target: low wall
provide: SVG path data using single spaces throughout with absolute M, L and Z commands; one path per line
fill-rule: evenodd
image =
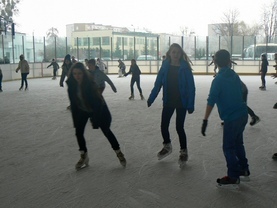
M 257 75 L 259 74 L 259 72 L 261 61 L 235 61 L 239 65 L 234 65 L 233 68 L 238 74 Z M 30 72 L 28 78 L 52 77 L 53 72 L 53 67 L 46 68 L 51 63 L 29 63 L 30 68 Z M 136 61 L 141 70 L 142 74 L 157 74 L 161 65 L 161 61 Z M 21 77 L 20 73 L 16 73 L 15 70 L 19 64 L 6 64 L 4 65 L 0 65 L 3 75 L 3 81 L 6 81 L 20 79 Z M 193 66 L 192 66 L 194 74 L 212 74 L 213 72 L 214 66 L 207 66 L 211 61 L 200 60 L 202 61 L 193 61 Z M 118 61 L 109 61 L 104 63 L 108 66 L 107 73 L 110 74 L 118 74 Z M 276 72 L 273 66 L 276 63 L 273 61 L 269 61 L 268 72 L 269 74 L 276 73 Z M 125 61 L 126 67 L 126 71 L 128 71 L 130 66 L 131 61 Z M 62 68 L 60 68 L 57 73 L 58 76 L 61 75 Z M 59 63 L 60 67 L 63 63 Z

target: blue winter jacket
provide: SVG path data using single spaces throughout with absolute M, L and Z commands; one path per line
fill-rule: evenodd
M 183 107 L 187 109 L 188 110 L 193 110 L 194 112 L 195 96 L 195 85 L 193 75 L 191 69 L 186 61 L 182 60 L 178 71 L 179 77 L 178 75 L 178 80 L 179 88 L 181 96 Z M 168 72 L 170 68 L 170 62 L 167 60 L 163 61 L 163 62 L 159 72 L 158 73 L 154 86 L 148 99 L 148 103 L 152 104 L 158 95 L 161 88 L 162 86 L 163 88 L 163 106 L 165 106 L 167 102 L 167 95 L 168 81 L 167 83 L 168 76 Z
M 218 111 L 221 119 L 225 121 L 232 121 L 237 119 L 243 116 L 247 116 L 247 107 L 245 101 L 243 100 L 242 83 L 239 77 L 234 70 L 230 69 L 229 67 L 225 67 L 220 69 L 217 75 L 212 82 L 209 94 L 208 100 L 208 105 L 211 106 L 217 105 Z

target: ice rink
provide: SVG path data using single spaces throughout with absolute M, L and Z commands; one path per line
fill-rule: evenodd
M 189 161 L 183 170 L 178 167 L 179 143 L 175 127 L 175 116 L 173 116 L 170 128 L 173 150 L 172 154 L 158 162 L 157 153 L 162 147 L 162 139 L 160 131 L 160 121 L 162 106 L 162 91 L 149 109 L 144 101 L 140 100 L 138 92 L 135 85 L 135 101 L 129 101 L 131 76 L 124 78 L 119 78 L 115 75 L 109 75 L 119 92 L 114 93 L 108 84 L 103 94 L 111 112 L 113 119 L 111 127 L 119 142 L 127 160 L 126 169 L 121 166 L 114 152 L 100 130 L 92 129 L 88 122 L 85 133 L 90 161 L 90 166 L 77 172 L 74 167 L 79 159 L 79 153 L 70 111 L 65 109 L 69 104 L 66 88 L 59 87 L 59 79 L 51 81 L 51 78 L 29 79 L 29 91 L 18 91 L 20 80 L 2 83 L 3 91 L 0 95 L 0 162 L 0 208 L 150 208 L 270 208 L 277 208 L 277 161 L 273 161 L 271 157 L 273 153 L 277 152 L 277 110 L 272 107 L 277 101 L 277 86 L 271 77 L 267 75 L 267 91 L 261 91 L 257 88 L 261 85 L 260 76 L 240 76 L 249 89 L 248 104 L 260 118 L 261 122 L 254 126 L 246 125 L 244 137 L 245 145 L 251 173 L 251 182 L 241 182 L 239 191 L 220 189 L 216 187 L 216 178 L 226 176 L 226 165 L 222 150 L 222 128 L 216 107 L 210 116 L 206 137 L 202 136 L 200 131 L 204 114 L 209 89 L 213 76 L 195 76 L 196 90 L 196 98 L 195 113 L 186 116 L 185 128 L 188 140 Z M 156 75 L 141 75 L 141 85 L 145 98 L 147 99 L 155 81 Z

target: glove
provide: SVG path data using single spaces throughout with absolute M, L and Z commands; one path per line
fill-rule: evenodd
M 208 122 L 209 121 L 204 119 L 202 125 L 201 132 L 203 136 L 206 136 L 206 134 L 205 134 Z
M 150 107 L 151 105 L 151 103 L 148 99 L 147 101 L 147 106 Z
M 189 114 L 191 114 L 195 111 L 193 109 L 189 109 L 187 110 Z

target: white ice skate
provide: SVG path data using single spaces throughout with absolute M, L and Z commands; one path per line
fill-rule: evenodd
M 188 160 L 188 156 L 187 149 L 181 149 L 180 152 L 180 154 L 178 162 L 180 168 L 183 168 Z
M 75 167 L 77 171 L 89 166 L 89 159 L 87 153 L 81 152 L 81 156 L 80 154 L 81 157 L 77 164 L 76 163 Z
M 124 167 L 126 167 L 127 162 L 125 158 L 123 153 L 122 153 L 120 149 L 119 150 L 115 150 L 117 156 L 119 160 L 121 165 Z

